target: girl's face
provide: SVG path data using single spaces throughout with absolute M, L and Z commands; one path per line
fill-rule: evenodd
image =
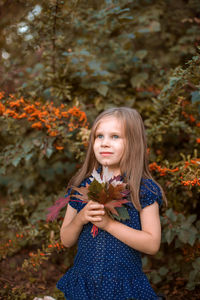
M 109 116 L 101 119 L 101 120 L 96 130 L 95 139 L 93 147 L 94 153 L 97 160 L 102 166 L 107 166 L 109 170 L 115 175 L 119 175 L 120 173 L 119 165 L 125 149 L 125 141 L 124 128 L 121 121 L 115 117 Z

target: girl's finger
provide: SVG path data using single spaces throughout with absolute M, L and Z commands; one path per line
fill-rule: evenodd
M 104 205 L 96 203 L 92 203 L 88 206 L 92 209 L 95 209 L 104 208 Z
M 88 218 L 90 222 L 95 222 L 102 221 L 102 218 L 98 216 L 99 217 L 90 217 Z
M 105 214 L 105 212 L 101 210 L 91 210 L 93 211 L 89 211 L 88 214 L 90 216 L 103 215 Z

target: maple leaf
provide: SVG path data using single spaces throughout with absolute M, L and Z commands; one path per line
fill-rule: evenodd
M 120 217 L 120 216 L 117 210 L 116 211 L 116 207 L 122 207 L 122 205 L 130 201 L 127 201 L 129 200 L 123 199 L 121 200 L 115 200 L 107 202 L 104 206 L 110 210 L 111 212 L 112 213 Z
M 104 204 L 108 202 L 109 200 L 109 196 L 104 188 L 100 193 L 99 196 L 98 202 L 102 204 Z
M 92 200 L 99 202 L 99 196 L 101 192 L 104 188 L 104 183 L 101 184 L 98 180 L 94 179 L 91 183 L 89 187 L 89 191 L 88 195 L 91 199 Z
M 113 215 L 114 219 L 118 220 L 118 221 L 131 219 L 130 218 L 128 211 L 126 207 L 122 206 L 123 207 L 116 207 L 117 213 L 118 211 L 119 216 L 115 215 Z
M 78 197 L 79 199 L 84 201 L 82 202 L 88 202 L 89 200 L 88 196 L 89 190 L 90 185 L 87 182 L 85 187 L 78 187 L 74 186 L 71 188 L 75 191 L 76 191 L 81 195 L 77 195 L 77 199 Z M 76 196 L 75 194 L 74 196 Z
M 119 175 L 117 176 L 115 176 L 109 180 L 109 183 L 113 183 L 111 184 L 115 186 L 119 184 L 118 182 L 121 181 L 121 176 Z M 124 184 L 126 187 L 126 184 L 125 183 L 121 183 Z
M 92 200 L 105 205 L 104 206 L 106 211 L 110 217 L 119 221 L 129 219 L 128 209 L 122 205 L 126 204 L 131 201 L 126 199 L 129 194 L 129 190 L 127 188 L 127 184 L 122 181 L 120 176 L 113 176 L 113 173 L 109 172 L 108 167 L 103 167 L 103 174 L 101 178 L 100 174 L 95 170 L 93 170 L 90 184 L 86 183 L 85 187 L 82 186 L 80 187 L 73 186 L 72 189 L 80 194 L 76 195 L 71 195 L 77 197 L 77 199 L 71 199 L 68 195 L 68 199 L 59 199 L 53 207 L 49 209 L 48 220 L 53 219 L 57 217 L 59 210 L 69 202 L 69 200 L 74 201 L 80 201 L 86 203 Z M 98 233 L 98 227 L 93 224 L 91 233 L 94 238 Z
M 115 186 L 114 187 L 111 183 L 108 188 L 108 192 L 109 198 L 110 200 L 117 199 L 122 199 L 122 191 L 124 190 L 124 186 L 120 184 Z

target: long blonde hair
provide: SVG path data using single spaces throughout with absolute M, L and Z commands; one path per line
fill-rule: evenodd
M 144 126 L 143 121 L 140 115 L 137 110 L 126 107 L 115 107 L 107 110 L 101 113 L 95 120 L 91 129 L 88 148 L 85 160 L 82 166 L 76 174 L 72 178 L 69 182 L 68 187 L 73 186 L 77 186 L 86 178 L 90 176 L 94 168 L 96 169 L 99 165 L 98 161 L 96 159 L 93 148 L 97 128 L 100 122 L 103 118 L 112 116 L 113 117 L 119 118 L 124 126 L 126 142 L 125 152 L 120 162 L 120 168 L 121 174 L 126 174 L 125 180 L 128 184 L 131 193 L 131 199 L 135 207 L 139 212 L 141 209 L 141 207 L 139 198 L 140 186 L 142 178 L 147 179 L 147 178 L 151 179 L 160 187 L 164 201 L 167 203 L 166 198 L 164 192 L 162 188 L 153 178 L 149 170 L 148 165 L 147 140 Z

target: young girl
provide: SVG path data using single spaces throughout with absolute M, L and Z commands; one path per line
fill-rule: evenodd
M 86 159 L 82 167 L 69 183 L 67 196 L 71 194 L 71 200 L 78 199 L 79 192 L 72 193 L 72 186 L 84 186 L 91 183 L 92 178 L 91 174 L 94 168 L 101 174 L 106 166 L 115 176 L 120 175 L 128 185 L 131 201 L 127 207 L 130 219 L 123 221 L 113 220 L 106 212 L 104 205 L 90 200 L 87 204 L 80 201 L 70 201 L 66 213 L 61 229 L 61 239 L 64 246 L 70 247 L 78 241 L 78 251 L 72 268 L 58 281 L 57 286 L 64 294 L 67 300 L 126 300 L 131 299 L 140 300 L 163 299 L 155 293 L 142 269 L 141 252 L 153 255 L 159 250 L 161 237 L 161 228 L 159 214 L 159 209 L 162 203 L 162 198 L 166 201 L 162 189 L 153 179 L 148 169 L 147 146 L 144 126 L 140 115 L 136 110 L 124 107 L 110 109 L 100 114 L 95 121 L 92 127 Z M 90 234 L 93 225 L 98 226 L 98 235 L 94 237 Z

